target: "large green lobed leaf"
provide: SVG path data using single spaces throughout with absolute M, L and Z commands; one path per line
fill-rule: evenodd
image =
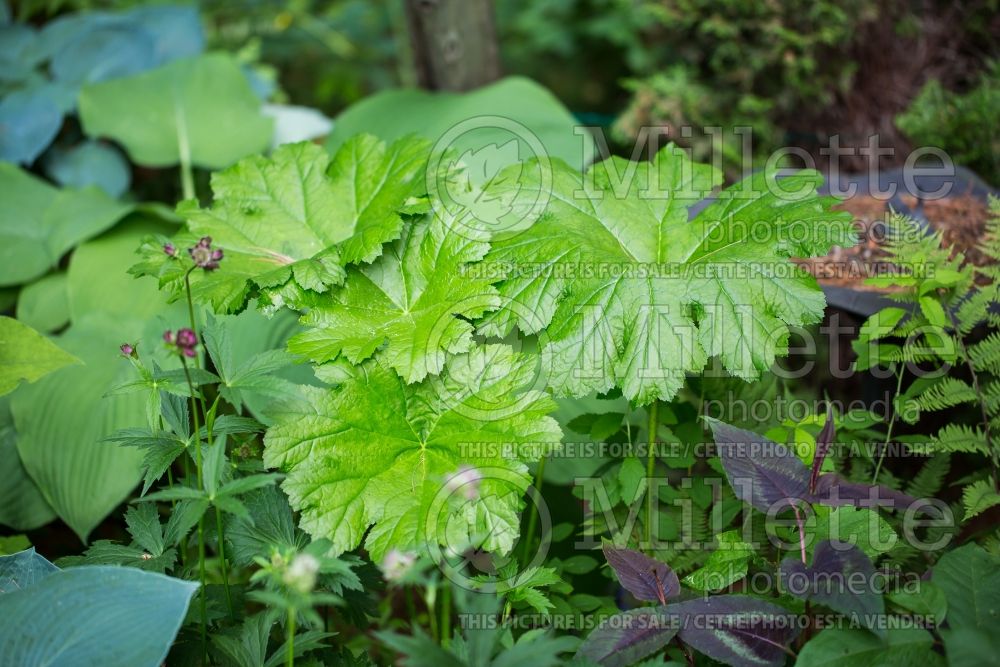
M 500 301 L 491 279 L 465 270 L 473 263 L 481 259 L 488 250 L 487 235 L 437 210 L 405 227 L 401 238 L 389 246 L 374 264 L 350 269 L 344 287 L 303 316 L 303 323 L 311 328 L 290 341 L 289 350 L 306 356 L 316 363 L 331 361 L 342 355 L 352 364 L 359 364 L 380 349 L 383 360 L 408 382 L 418 382 L 427 375 L 441 373 L 448 356 L 471 350 L 473 327 L 469 321 L 498 306 Z
M 369 527 L 373 526 L 365 544 L 374 559 L 379 561 L 390 548 L 419 550 L 442 541 L 455 548 L 479 536 L 487 549 L 509 552 L 518 533 L 521 497 L 529 481 L 526 463 L 554 448 L 562 436 L 556 421 L 546 415 L 556 407 L 547 394 L 531 389 L 519 391 L 531 382 L 535 358 L 515 353 L 508 346 L 482 346 L 451 360 L 443 374 L 409 386 L 388 366 L 373 360 L 362 366 L 338 388 L 308 390 L 307 400 L 278 414 L 265 439 L 264 464 L 287 472 L 283 487 L 293 507 L 301 512 L 300 526 L 315 538 L 329 538 L 339 553 L 358 546 Z M 458 508 L 439 502 L 457 500 L 440 494 L 448 477 L 463 466 L 475 467 L 483 476 L 476 498 Z
M 409 136 L 388 146 L 370 135 L 360 135 L 344 145 L 332 159 L 320 147 L 306 142 L 278 147 L 271 157 L 250 157 L 213 176 L 214 205 L 203 210 L 193 202 L 183 202 L 178 211 L 188 220 L 187 231 L 173 241 L 180 251 L 177 259 L 166 258 L 159 243 L 145 247 L 145 261 L 134 269 L 135 274 L 155 275 L 178 296 L 182 295 L 184 273 L 192 266 L 184 251 L 199 237 L 209 236 L 226 254 L 218 269 L 209 273 L 198 271 L 192 275 L 192 296 L 220 311 L 235 312 L 241 310 L 252 293 L 258 293 L 261 307 L 270 312 L 284 305 L 302 306 L 344 281 L 346 265 L 372 261 L 382 253 L 382 244 L 398 237 L 404 224 L 400 212 L 422 192 L 428 147 L 426 141 Z
M 642 404 L 674 397 L 687 373 L 700 371 L 709 357 L 719 357 L 728 371 L 749 381 L 760 376 L 785 349 L 790 327 L 818 321 L 826 302 L 815 280 L 790 262 L 789 257 L 825 254 L 833 244 L 852 245 L 851 215 L 828 210 L 835 200 L 814 195 L 822 176 L 805 170 L 778 180 L 775 174 L 761 172 L 721 192 L 715 202 L 689 221 L 688 208 L 708 195 L 721 181 L 721 173 L 707 165 L 692 164 L 683 150 L 671 145 L 662 149 L 651 163 L 631 163 L 616 157 L 595 165 L 585 177 L 557 160 L 552 163 L 552 193 L 542 215 L 496 237 L 486 263 L 510 267 L 513 275 L 498 286 L 507 303 L 483 328 L 487 333 L 506 334 L 515 323 L 525 333 L 545 332 L 539 341 L 549 382 L 557 395 L 579 396 L 620 386 L 625 396 Z M 526 169 L 520 178 L 508 179 L 512 187 L 546 193 L 544 170 Z

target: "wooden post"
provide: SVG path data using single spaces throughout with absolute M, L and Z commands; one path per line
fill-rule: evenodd
M 432 90 L 465 91 L 487 84 L 501 77 L 501 69 L 492 0 L 405 0 L 406 12 L 418 83 L 421 87 Z

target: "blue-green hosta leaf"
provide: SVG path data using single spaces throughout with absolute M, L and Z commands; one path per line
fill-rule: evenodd
M 177 164 L 185 153 L 194 165 L 216 169 L 226 167 L 243 157 L 265 150 L 270 143 L 271 121 L 260 112 L 260 105 L 238 64 L 231 56 L 217 53 L 177 60 L 165 66 L 144 73 L 85 86 L 79 95 L 79 112 L 84 131 L 91 137 L 108 137 L 121 144 L 134 162 L 148 166 L 164 167 Z
M 547 414 L 556 407 L 550 398 L 537 390 L 517 391 L 530 383 L 535 364 L 531 357 L 519 355 L 506 346 L 489 345 L 452 359 L 443 374 L 407 386 L 390 367 L 375 360 L 366 363 L 337 390 L 308 389 L 307 400 L 278 414 L 265 439 L 265 464 L 288 473 L 282 486 L 294 508 L 301 512 L 300 526 L 315 538 L 330 538 L 337 553 L 357 547 L 369 526 L 373 526 L 365 543 L 376 562 L 391 548 L 412 549 L 447 539 L 450 546 L 459 547 L 477 537 L 488 550 L 509 552 L 519 531 L 519 511 L 527 475 L 526 462 L 552 449 L 561 438 L 559 426 Z M 463 466 L 475 468 L 483 478 L 478 484 L 449 491 L 447 480 Z
M 449 354 L 467 352 L 472 345 L 473 327 L 468 321 L 499 305 L 500 301 L 491 279 L 465 271 L 471 262 L 481 260 L 488 250 L 486 233 L 471 228 L 446 214 L 435 212 L 406 226 L 400 239 L 389 246 L 374 264 L 350 269 L 344 287 L 303 317 L 302 322 L 311 328 L 289 341 L 289 350 L 321 363 L 337 359 L 341 355 L 353 364 L 360 363 L 378 351 L 382 359 L 408 382 L 418 382 L 428 374 L 440 373 Z
M 96 186 L 112 197 L 120 197 L 128 190 L 131 180 L 131 170 L 130 166 L 119 150 L 105 143 L 93 141 L 85 141 L 69 149 L 54 149 L 47 154 L 44 163 L 46 174 L 54 181 L 65 187 L 81 187 Z
M 0 557 L 0 595 L 14 592 L 29 587 L 55 572 L 59 569 L 42 556 L 36 553 L 34 547 L 14 554 Z
M 115 201 L 96 188 L 59 190 L 11 164 L 0 163 L 0 285 L 14 285 L 27 282 L 42 275 L 58 262 L 62 255 L 79 243 L 106 230 L 126 214 L 131 207 Z
M 154 667 L 162 663 L 184 617 L 197 584 L 131 568 L 114 566 L 76 567 L 55 572 L 25 589 L 0 596 L 0 612 L 5 620 L 0 635 L 0 665 L 43 665 L 85 667 Z
M 69 365 L 80 363 L 79 359 L 65 351 L 30 327 L 12 318 L 0 316 L 0 396 L 10 393 L 23 381 L 34 382 L 47 375 Z
M 8 93 L 0 101 L 0 159 L 18 164 L 31 164 L 49 145 L 56 136 L 63 121 L 63 113 L 57 102 L 44 86 L 39 86 Z
M 296 306 L 344 281 L 345 265 L 372 261 L 382 253 L 382 244 L 398 237 L 404 223 L 399 212 L 422 187 L 428 147 L 425 141 L 410 137 L 387 146 L 371 136 L 361 135 L 344 145 L 332 159 L 319 147 L 309 142 L 278 147 L 270 158 L 251 157 L 213 176 L 214 205 L 204 210 L 188 201 L 178 209 L 188 220 L 187 231 L 175 240 L 181 258 L 167 259 L 158 243 L 146 248 L 147 261 L 135 268 L 136 273 L 158 275 L 162 284 L 170 284 L 178 297 L 183 291 L 183 276 L 191 265 L 185 251 L 198 237 L 207 236 L 226 253 L 219 269 L 209 273 L 199 271 L 192 275 L 192 292 L 196 300 L 210 304 L 218 311 L 242 310 L 251 292 L 259 292 L 261 306 L 272 311 L 286 304 Z
M 499 285 L 500 293 L 517 306 L 507 305 L 483 327 L 489 333 L 506 333 L 515 322 L 526 334 L 545 330 L 540 342 L 548 381 L 557 394 L 579 396 L 620 386 L 625 396 L 642 404 L 673 397 L 684 381 L 685 372 L 700 371 L 709 357 L 718 356 L 728 371 L 747 380 L 757 378 L 785 349 L 789 327 L 819 320 L 826 302 L 815 281 L 792 265 L 788 257 L 824 255 L 833 244 L 852 245 L 850 214 L 828 211 L 835 199 L 814 195 L 822 176 L 810 170 L 777 180 L 774 174 L 761 173 L 722 192 L 716 201 L 689 222 L 687 208 L 706 196 L 721 180 L 721 174 L 708 165 L 692 164 L 682 150 L 668 145 L 649 163 L 633 164 L 615 157 L 593 166 L 585 177 L 558 161 L 552 164 L 552 191 L 545 210 L 529 227 L 498 235 L 486 262 L 513 266 L 513 275 Z M 544 169 L 528 169 L 512 185 L 546 198 Z

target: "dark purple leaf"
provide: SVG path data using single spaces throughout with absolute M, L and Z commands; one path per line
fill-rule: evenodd
M 677 595 L 680 589 L 678 577 L 669 566 L 634 550 L 617 548 L 606 543 L 602 549 L 608 563 L 616 573 L 622 586 L 640 600 L 659 601 L 665 605 L 665 599 Z
M 584 658 L 606 667 L 626 667 L 650 655 L 666 646 L 677 632 L 677 617 L 666 613 L 662 609 L 648 608 L 638 608 L 608 618 L 586 638 L 578 650 L 577 657 Z
M 832 407 L 828 402 L 826 421 L 822 429 L 816 439 L 816 446 L 811 471 L 809 487 L 810 492 L 815 492 L 816 487 L 819 475 L 824 461 L 835 436 L 835 431 L 834 416 Z
M 792 506 L 795 499 L 808 499 L 809 471 L 791 450 L 760 435 L 710 419 L 710 423 L 719 455 L 729 481 L 737 497 L 763 512 L 768 512 L 773 506 L 787 504 Z
M 916 502 L 914 498 L 904 493 L 880 486 L 848 482 L 835 473 L 827 473 L 820 476 L 817 481 L 813 501 L 822 504 L 830 506 L 839 506 L 848 505 L 858 507 L 884 507 L 901 510 Z
M 680 640 L 709 657 L 735 667 L 780 667 L 785 664 L 787 656 L 785 647 L 798 635 L 800 627 L 795 614 L 770 602 L 744 595 L 722 595 L 672 604 L 665 608 L 667 612 L 677 615 L 679 627 L 678 636 Z
M 814 601 L 847 616 L 881 636 L 885 636 L 885 629 L 879 622 L 884 614 L 884 599 L 874 586 L 875 568 L 868 556 L 856 546 L 844 543 L 825 540 L 816 545 L 811 566 L 806 565 L 796 558 L 787 558 L 781 563 L 779 574 L 783 591 L 801 599 Z

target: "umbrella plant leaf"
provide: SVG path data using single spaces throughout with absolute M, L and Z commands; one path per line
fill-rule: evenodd
M 509 552 L 518 533 L 521 498 L 528 479 L 526 463 L 552 449 L 562 436 L 556 421 L 546 415 L 556 407 L 547 394 L 531 389 L 519 393 L 531 380 L 536 361 L 501 345 L 489 345 L 453 358 L 444 373 L 407 386 L 389 366 L 372 359 L 336 389 L 305 388 L 306 400 L 277 413 L 265 439 L 264 464 L 288 473 L 282 485 L 293 508 L 301 513 L 300 526 L 315 538 L 329 538 L 336 553 L 356 548 L 371 525 L 365 545 L 377 562 L 392 548 L 415 550 L 448 537 L 450 547 L 483 532 L 486 550 Z M 464 467 L 478 470 L 467 485 L 448 493 L 446 482 Z
M 260 305 L 270 312 L 286 304 L 296 306 L 343 283 L 346 265 L 372 261 L 382 253 L 382 244 L 398 237 L 404 224 L 399 212 L 422 189 L 427 153 L 426 141 L 411 137 L 387 146 L 372 136 L 362 135 L 345 144 L 332 159 L 318 146 L 308 143 L 280 146 L 271 157 L 251 157 L 213 176 L 214 205 L 203 210 L 192 202 L 183 203 L 178 211 L 188 220 L 187 230 L 173 242 L 180 249 L 178 259 L 165 256 L 160 243 L 149 244 L 145 250 L 146 261 L 134 268 L 134 273 L 155 275 L 179 297 L 184 287 L 184 275 L 192 265 L 183 248 L 191 246 L 197 238 L 208 236 L 226 254 L 217 270 L 192 274 L 192 294 L 197 301 L 211 304 L 216 310 L 234 312 L 242 309 L 252 291 L 260 294 Z
M 301 321 L 311 328 L 290 341 L 288 350 L 308 357 L 317 364 L 343 357 L 353 364 L 361 363 L 377 351 L 407 382 L 418 382 L 428 374 L 440 373 L 449 355 L 468 351 L 472 345 L 473 326 L 468 322 L 500 304 L 492 279 L 465 271 L 470 263 L 480 260 L 488 250 L 486 235 L 436 211 L 404 227 L 402 237 L 387 247 L 382 256 L 371 265 L 350 268 L 344 287 L 306 314 Z
M 517 142 L 517 149 L 501 156 L 503 162 L 492 166 L 503 166 L 542 153 L 581 168 L 592 161 L 595 152 L 595 143 L 589 132 L 579 133 L 579 120 L 546 88 L 525 77 L 508 77 L 473 91 L 460 93 L 411 89 L 386 90 L 362 99 L 338 116 L 326 144 L 329 151 L 334 152 L 354 135 L 361 132 L 372 133 L 386 141 L 392 141 L 411 133 L 416 133 L 435 143 L 444 140 L 456 155 L 490 146 L 507 146 L 512 140 Z
M 776 174 L 760 172 L 720 193 L 715 202 L 689 221 L 689 208 L 709 194 L 721 181 L 721 174 L 711 166 L 692 163 L 684 151 L 671 144 L 660 151 L 652 162 L 633 163 L 614 157 L 593 166 L 584 176 L 559 161 L 523 171 L 521 177 L 508 179 L 526 201 L 525 191 L 548 203 L 532 224 L 498 233 L 485 262 L 512 266 L 512 275 L 498 285 L 501 295 L 511 302 L 488 321 L 485 332 L 504 334 L 515 324 L 526 333 L 544 332 L 539 341 L 549 383 L 557 395 L 580 396 L 617 387 L 639 404 L 671 399 L 682 386 L 687 372 L 699 372 L 710 357 L 719 357 L 728 371 L 748 381 L 758 378 L 785 349 L 790 326 L 817 322 L 826 303 L 815 280 L 791 264 L 790 257 L 826 254 L 833 245 L 852 245 L 851 215 L 829 210 L 835 199 L 814 194 L 823 177 L 814 171 L 802 171 L 778 180 Z

